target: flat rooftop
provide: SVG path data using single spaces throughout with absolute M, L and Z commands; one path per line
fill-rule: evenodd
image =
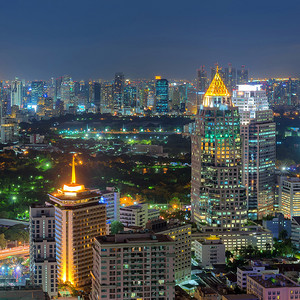
M 288 287 L 300 287 L 300 285 L 297 284 L 291 280 L 284 276 L 280 274 L 275 274 L 271 276 L 267 276 L 266 280 L 264 276 L 250 276 L 251 278 L 252 279 L 265 288 L 269 288 Z
M 102 245 L 103 244 L 118 244 L 135 243 L 139 243 L 143 242 L 143 243 L 164 242 L 173 242 L 173 241 L 169 236 L 160 234 L 143 233 L 135 232 L 131 233 L 125 232 L 126 233 L 121 233 L 114 235 L 112 235 L 100 236 L 95 239 Z

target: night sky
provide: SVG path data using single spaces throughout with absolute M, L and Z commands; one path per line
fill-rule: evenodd
M 209 67 L 217 62 L 223 66 L 229 62 L 238 67 L 243 64 L 248 68 L 251 76 L 300 76 L 300 0 L 252 0 L 187 0 L 183 1 L 155 0 L 104 0 L 2 0 L 0 14 L 1 55 L 0 66 L 0 79 L 24 78 L 28 80 L 43 79 L 69 74 L 75 79 L 112 79 L 115 72 L 124 72 L 126 78 L 150 78 L 157 74 L 170 78 L 178 78 L 194 79 L 198 67 L 203 64 Z

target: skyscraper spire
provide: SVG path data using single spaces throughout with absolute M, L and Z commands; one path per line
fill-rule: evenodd
M 75 164 L 75 158 L 76 154 L 73 155 L 72 164 L 72 178 L 71 182 L 72 184 L 76 184 L 76 179 Z

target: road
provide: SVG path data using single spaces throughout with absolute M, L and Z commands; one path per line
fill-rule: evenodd
M 0 260 L 6 259 L 7 257 L 12 256 L 16 256 L 21 255 L 21 256 L 25 255 L 29 255 L 29 246 L 18 246 L 20 247 L 16 247 L 8 249 L 0 250 Z

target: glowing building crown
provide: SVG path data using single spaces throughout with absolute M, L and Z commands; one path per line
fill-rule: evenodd
M 72 164 L 72 171 L 71 184 L 65 184 L 63 187 L 63 191 L 66 192 L 77 192 L 81 191 L 85 189 L 84 185 L 77 184 L 76 181 L 75 161 L 76 154 L 73 155 Z
M 219 73 L 219 69 L 217 65 L 216 69 L 216 73 L 211 83 L 204 96 L 204 106 L 212 106 L 213 102 L 211 99 L 213 97 L 223 97 L 230 98 L 230 93 L 223 81 Z M 231 102 L 230 100 L 222 103 L 223 104 L 231 104 Z

